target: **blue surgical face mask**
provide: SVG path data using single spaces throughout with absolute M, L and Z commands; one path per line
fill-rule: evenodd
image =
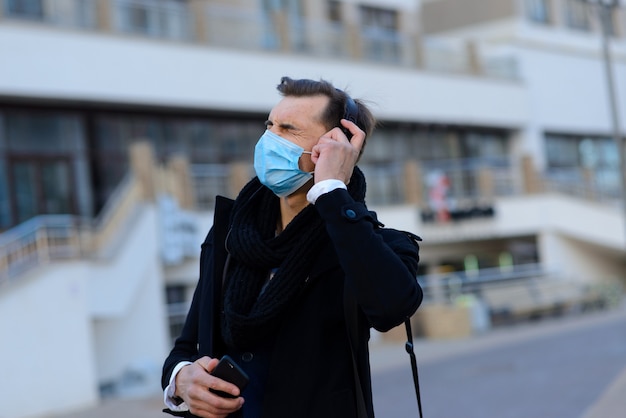
M 282 197 L 287 196 L 295 191 L 302 186 L 313 177 L 312 173 L 308 173 L 300 170 L 298 164 L 300 156 L 304 153 L 311 154 L 299 146 L 275 134 L 268 130 L 266 130 L 259 140 L 255 147 L 254 162 L 254 167 L 257 175 L 261 183 L 273 191 L 277 196 Z

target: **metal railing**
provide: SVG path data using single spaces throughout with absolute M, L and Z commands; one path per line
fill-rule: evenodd
M 120 32 L 166 39 L 188 41 L 192 40 L 194 36 L 194 24 L 190 10 L 185 3 L 171 0 L 165 0 L 158 2 L 147 0 L 114 0 L 113 6 L 114 18 L 114 27 Z
M 360 35 L 362 42 L 362 57 L 367 61 L 379 62 L 399 65 L 412 66 L 417 64 L 411 48 L 413 44 L 408 37 L 399 32 L 377 28 L 365 28 L 361 30 Z
M 451 305 L 458 306 L 480 304 L 488 311 L 492 321 L 510 322 L 514 320 L 575 312 L 592 309 L 609 307 L 616 291 L 621 294 L 622 289 L 618 287 L 608 287 L 595 284 L 587 284 L 571 280 L 561 275 L 558 271 L 547 269 L 540 264 L 526 264 L 467 271 L 463 271 L 419 276 L 418 281 L 424 290 L 424 304 Z
M 101 251 L 106 243 L 111 242 L 116 233 L 120 233 L 125 221 L 130 218 L 132 209 L 140 199 L 137 183 L 133 176 L 127 176 L 118 186 L 99 216 L 94 220 L 72 215 L 39 215 L 0 234 L 0 287 L 16 277 L 35 267 L 57 260 L 65 260 L 81 258 Z
M 92 29 L 97 29 L 97 9 L 96 4 L 97 0 L 42 0 L 25 2 L 6 0 L 1 0 L 2 11 L 7 18 L 39 22 L 64 27 Z
M 545 191 L 561 193 L 590 200 L 608 203 L 618 203 L 621 195 L 620 175 L 618 169 L 592 170 L 588 170 L 581 168 L 563 168 L 559 169 L 548 169 L 542 176 L 541 182 L 542 186 Z
M 318 56 L 344 58 L 350 57 L 350 35 L 346 27 L 340 23 L 320 20 L 308 19 L 300 19 L 300 20 L 288 22 L 290 38 L 294 40 L 291 45 L 294 52 L 304 53 Z
M 474 203 L 498 196 L 507 196 L 514 195 L 517 191 L 514 172 L 508 157 L 495 157 L 491 158 L 479 158 L 430 161 L 422 162 L 422 176 L 423 188 L 426 193 L 423 200 L 428 201 L 432 199 L 432 191 L 438 187 L 438 182 L 444 181 L 447 186 L 446 195 L 452 207 L 461 206 L 465 203 Z
M 69 215 L 39 215 L 5 232 L 0 235 L 0 287 L 14 277 L 34 267 L 48 262 L 52 260 L 77 258 L 83 255 L 82 250 L 85 246 L 86 234 L 88 226 L 82 219 Z
M 271 19 L 267 15 L 257 13 L 251 10 L 244 10 L 232 7 L 213 5 L 208 5 L 205 10 L 206 30 L 206 40 L 209 44 L 221 47 L 254 50 L 275 50 L 280 48 L 279 34 Z
M 214 207 L 216 195 L 228 196 L 231 172 L 229 164 L 193 164 L 191 167 L 191 173 L 193 180 L 196 198 L 196 205 L 198 209 L 205 210 L 212 210 Z
M 25 20 L 65 27 L 110 31 L 140 36 L 193 43 L 199 42 L 213 46 L 249 50 L 279 51 L 324 56 L 418 68 L 436 72 L 468 73 L 506 79 L 518 79 L 516 58 L 511 54 L 496 57 L 489 55 L 477 57 L 481 62 L 478 70 L 471 68 L 470 51 L 466 44 L 445 42 L 439 39 L 420 38 L 411 33 L 377 28 L 348 28 L 345 24 L 325 20 L 300 18 L 292 19 L 278 12 L 271 14 L 258 9 L 224 5 L 207 4 L 203 7 L 194 7 L 191 3 L 174 0 L 112 0 L 105 2 L 94 0 L 44 0 L 28 2 L 14 2 L 10 0 L 0 0 L 3 8 L 0 14 L 1 19 Z

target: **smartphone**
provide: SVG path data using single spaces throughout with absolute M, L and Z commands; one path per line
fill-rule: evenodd
M 236 385 L 242 393 L 249 382 L 249 377 L 241 367 L 235 363 L 233 359 L 227 355 L 224 355 L 220 360 L 215 369 L 211 373 L 212 375 L 235 385 Z M 212 392 L 222 397 L 231 398 L 236 398 L 232 395 L 219 390 L 209 389 Z

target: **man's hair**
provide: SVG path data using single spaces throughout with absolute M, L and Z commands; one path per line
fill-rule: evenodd
M 280 84 L 276 87 L 282 96 L 304 97 L 322 95 L 326 96 L 330 99 L 327 107 L 322 115 L 322 122 L 328 130 L 337 126 L 342 127 L 340 121 L 344 116 L 346 105 L 350 97 L 347 93 L 333 86 L 330 82 L 323 80 L 318 81 L 307 79 L 292 79 L 288 77 L 282 77 Z M 376 123 L 376 121 L 370 110 L 366 107 L 362 101 L 354 99 L 357 108 L 356 123 L 366 134 L 366 140 L 373 133 Z

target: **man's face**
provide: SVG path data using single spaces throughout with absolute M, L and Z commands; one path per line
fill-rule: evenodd
M 287 140 L 301 147 L 306 151 L 311 151 L 312 148 L 327 131 L 321 120 L 321 115 L 326 108 L 329 102 L 329 97 L 322 95 L 317 96 L 299 97 L 286 96 L 271 110 L 266 125 L 267 129 Z M 312 162 L 309 154 L 303 154 L 299 161 L 299 168 L 306 172 L 313 172 L 315 166 Z

